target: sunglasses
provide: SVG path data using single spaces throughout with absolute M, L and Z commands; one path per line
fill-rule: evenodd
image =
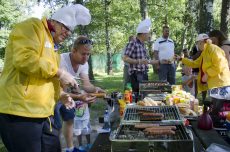
M 85 40 L 80 40 L 79 43 L 82 44 L 88 44 L 93 45 L 93 41 L 92 41 L 88 39 L 83 39 Z

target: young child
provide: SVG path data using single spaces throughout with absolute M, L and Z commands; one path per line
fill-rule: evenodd
M 74 122 L 74 134 L 77 136 L 79 145 L 79 150 L 83 152 L 84 152 L 88 151 L 91 147 L 92 145 L 90 143 L 90 135 L 91 131 L 90 120 L 90 114 L 89 110 L 88 103 L 83 102 L 81 101 L 77 101 L 76 104 L 76 108 Z M 87 144 L 85 145 L 83 145 L 82 141 L 82 137 L 83 135 L 86 136 Z
M 182 77 L 182 84 L 183 88 L 186 92 L 190 92 L 193 96 L 195 94 L 194 85 L 194 81 L 196 78 L 197 77 L 192 74 L 192 68 L 188 67 L 184 65 L 183 64 L 182 70 L 184 74 Z

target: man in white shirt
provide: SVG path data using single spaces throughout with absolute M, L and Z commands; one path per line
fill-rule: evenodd
M 174 48 L 175 48 L 173 40 L 172 41 L 169 37 L 169 28 L 168 26 L 164 26 L 163 29 L 163 35 L 155 41 L 154 46 L 154 55 L 155 59 L 160 61 L 159 70 L 159 80 L 166 81 L 167 81 L 171 84 L 175 84 L 175 77 L 176 67 L 173 59 L 174 57 Z
M 61 54 L 61 60 L 60 67 L 68 72 L 75 77 L 80 79 L 82 83 L 81 89 L 88 93 L 99 92 L 105 92 L 105 91 L 98 87 L 96 87 L 90 83 L 90 82 L 88 74 L 88 62 L 89 57 L 92 47 L 92 41 L 85 36 L 79 36 L 75 41 L 72 48 L 71 52 Z M 75 113 L 75 109 L 66 109 L 64 105 L 60 108 L 60 112 L 64 121 L 64 127 L 63 131 L 66 141 L 67 145 L 67 149 L 66 152 L 74 152 L 78 150 L 74 147 L 73 142 L 73 128 Z M 89 102 L 95 99 L 96 98 L 91 98 L 87 95 L 82 97 L 82 95 L 72 94 L 71 92 L 70 96 L 76 101 L 78 100 L 83 101 L 87 104 Z M 84 111 L 84 120 L 87 119 L 89 123 L 89 112 L 88 105 L 86 105 Z M 90 136 L 86 136 L 88 144 L 90 143 Z

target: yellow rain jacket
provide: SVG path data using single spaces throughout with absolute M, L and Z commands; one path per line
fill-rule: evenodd
M 11 33 L 9 37 L 8 43 L 5 52 L 5 59 L 4 68 L 2 73 L 0 77 L 0 113 L 10 114 L 14 115 L 27 117 L 34 118 L 44 118 L 49 116 L 53 114 L 55 102 L 59 95 L 60 85 L 58 80 L 55 76 L 57 72 L 59 65 L 60 57 L 58 53 L 54 51 L 54 43 L 45 18 L 41 20 L 35 18 L 31 18 L 20 23 L 15 26 Z
M 193 61 L 185 58 L 182 59 L 182 63 L 183 63 L 188 66 L 194 68 L 199 68 L 198 79 L 197 77 L 198 92 L 204 91 L 209 89 L 221 87 L 226 86 L 230 86 L 230 72 L 228 66 L 228 62 L 225 57 L 225 54 L 223 50 L 217 46 L 209 43 L 206 43 L 204 47 L 204 49 L 201 54 L 200 57 Z M 208 76 L 207 84 L 202 84 L 201 81 L 201 64 L 203 58 L 203 62 L 202 66 L 203 72 L 207 74 Z

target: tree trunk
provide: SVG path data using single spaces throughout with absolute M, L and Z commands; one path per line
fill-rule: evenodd
M 200 8 L 199 21 L 198 26 L 199 24 L 199 33 L 207 33 L 213 29 L 213 0 L 200 0 Z
M 140 11 L 142 19 L 142 20 L 146 19 L 147 15 L 147 0 L 140 0 Z
M 105 32 L 106 36 L 105 34 L 106 43 L 107 59 L 107 73 L 108 75 L 112 74 L 112 55 L 110 45 L 109 30 L 109 12 L 108 12 L 110 1 L 106 0 L 104 0 L 105 6 L 104 4 L 105 18 Z
M 89 66 L 89 72 L 88 70 L 89 74 L 89 79 L 91 80 L 95 80 L 93 72 L 92 59 L 90 55 L 88 62 Z M 79 26 L 79 35 L 84 35 L 88 36 L 88 32 L 86 27 L 84 26 Z M 76 4 L 80 4 L 84 5 L 84 4 L 83 0 L 75 0 L 74 4 L 75 3 Z
M 230 11 L 230 0 L 222 0 L 222 5 L 221 14 L 221 18 L 220 29 L 227 37 L 228 35 L 228 26 Z

